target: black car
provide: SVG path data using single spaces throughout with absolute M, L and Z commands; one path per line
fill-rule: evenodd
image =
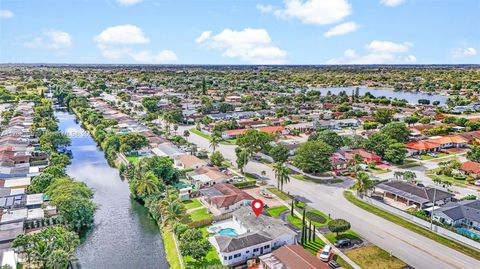
M 336 269 L 334 268 L 339 268 L 341 267 L 340 264 L 339 264 L 334 260 L 332 260 L 328 262 L 328 264 L 330 267 Z
M 336 241 L 334 245 L 339 248 L 344 248 L 342 247 L 350 246 L 352 243 L 350 239 L 338 239 L 340 240 Z

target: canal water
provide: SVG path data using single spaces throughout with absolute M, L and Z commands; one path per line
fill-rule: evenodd
M 88 133 L 82 129 L 80 125 L 75 122 L 75 115 L 65 112 L 57 112 L 56 115 L 59 120 L 59 128 L 71 137 L 72 144 L 69 148 L 73 155 L 72 163 L 67 168 L 67 174 L 79 181 L 83 181 L 95 191 L 94 200 L 98 207 L 95 216 L 95 227 L 84 236 L 81 245 L 75 250 L 75 255 L 78 259 L 82 269 L 98 268 L 117 269 L 169 268 L 165 255 L 162 239 L 159 229 L 144 207 L 130 198 L 129 193 L 128 183 L 120 178 L 118 170 L 110 167 L 107 162 L 102 151 L 97 148 L 96 143 Z
M 390 99 L 394 99 L 394 98 L 407 100 L 411 104 L 418 104 L 418 99 L 427 99 L 431 101 L 431 105 L 435 101 L 439 101 L 440 105 L 444 105 L 448 98 L 446 96 L 436 95 L 431 95 L 423 93 L 405 92 L 379 88 L 375 88 L 359 87 L 359 95 L 363 96 L 366 92 L 370 92 L 373 96 L 378 97 L 384 96 Z M 348 95 L 352 95 L 352 91 L 355 91 L 355 87 L 335 87 L 331 88 L 315 88 L 311 90 L 316 90 L 321 92 L 321 95 L 326 95 L 330 91 L 331 94 L 337 95 L 344 90 Z

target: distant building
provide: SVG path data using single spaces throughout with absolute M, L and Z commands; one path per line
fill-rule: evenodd
M 480 200 L 466 200 L 455 203 L 449 203 L 439 209 L 436 209 L 433 213 L 433 218 L 435 221 L 457 227 L 462 226 L 470 227 L 475 229 L 480 230 Z

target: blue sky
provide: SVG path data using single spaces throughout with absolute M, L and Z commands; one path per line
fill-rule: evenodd
M 153 63 L 193 64 L 405 64 L 480 63 L 480 1 L 476 0 L 287 0 L 283 1 L 239 0 L 194 0 L 188 1 L 156 0 L 0 0 L 0 63 Z

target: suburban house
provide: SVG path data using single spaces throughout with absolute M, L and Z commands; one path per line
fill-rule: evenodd
M 263 132 L 274 134 L 286 134 L 289 132 L 282 126 L 268 126 L 266 127 L 257 128 L 254 130 L 257 130 Z M 251 129 L 245 129 L 225 130 L 222 134 L 222 138 L 225 139 L 232 139 L 236 137 L 241 134 L 245 133 L 246 131 Z
M 442 205 L 452 201 L 454 194 L 438 189 L 430 187 L 420 187 L 416 185 L 402 181 L 388 181 L 376 185 L 374 192 L 382 195 L 386 198 L 392 199 L 397 202 L 403 203 L 407 206 L 413 206 L 420 209 L 431 206 L 435 198 L 435 205 Z
M 211 187 L 202 189 L 200 190 L 206 202 L 221 213 L 228 213 L 242 207 L 250 208 L 249 207 L 254 198 L 244 191 L 230 184 L 219 183 L 221 184 L 216 184 Z
M 332 165 L 335 171 L 336 170 L 342 170 L 347 168 L 349 164 L 350 161 L 353 160 L 355 155 L 358 155 L 362 157 L 363 163 L 369 163 L 374 162 L 378 164 L 381 163 L 381 157 L 376 154 L 372 152 L 369 152 L 363 149 L 355 149 L 353 150 L 342 151 L 342 150 L 336 152 L 332 154 L 331 159 Z
M 471 161 L 466 161 L 468 162 L 464 162 L 459 169 L 461 171 L 466 175 L 469 175 L 475 178 L 478 178 L 480 175 L 480 163 Z
M 330 267 L 326 264 L 299 245 L 285 245 L 267 254 L 259 257 L 259 269 L 330 269 Z
M 446 136 L 439 136 L 420 141 L 407 143 L 405 145 L 409 151 L 408 156 L 420 154 L 424 154 L 430 152 L 435 152 L 439 151 L 443 149 L 454 148 L 462 148 L 466 147 L 469 141 L 463 137 L 459 135 L 448 135 Z
M 210 186 L 228 181 L 231 177 L 220 171 L 215 167 L 204 166 L 186 174 L 187 177 L 193 185 L 195 185 L 197 189 L 199 189 L 206 186 Z
M 433 213 L 433 219 L 436 221 L 457 227 L 460 226 L 464 226 L 475 229 L 480 230 L 480 200 L 465 200 L 457 203 L 449 203 L 439 209 L 436 209 Z
M 232 266 L 242 264 L 248 260 L 253 259 L 268 253 L 285 245 L 295 244 L 297 240 L 297 233 L 287 227 L 283 221 L 261 214 L 257 217 L 249 207 L 242 207 L 232 213 L 232 218 L 221 223 L 216 223 L 215 226 L 220 227 L 222 224 L 234 227 L 235 235 L 231 234 L 217 234 L 209 238 L 210 242 L 216 250 L 223 266 Z
M 197 169 L 206 166 L 207 164 L 208 163 L 203 160 L 202 160 L 195 156 L 188 154 L 183 154 L 185 155 L 180 155 L 174 158 L 174 165 L 183 169 Z
M 152 149 L 152 152 L 156 155 L 162 157 L 169 157 L 173 158 L 185 154 L 185 152 L 181 150 L 177 147 L 174 145 L 170 143 L 163 143 Z

